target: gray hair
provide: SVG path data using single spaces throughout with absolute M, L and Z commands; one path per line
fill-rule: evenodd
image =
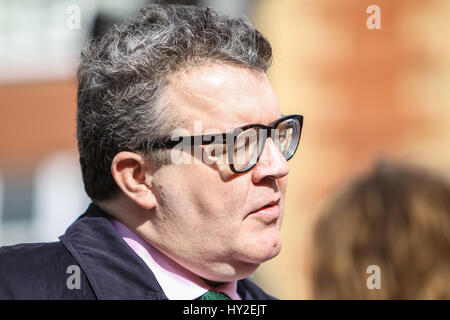
M 191 6 L 153 4 L 142 8 L 140 15 L 112 28 L 100 39 L 90 41 L 82 51 L 81 60 L 77 74 L 79 84 L 78 91 L 77 132 L 80 161 L 85 189 L 90 198 L 97 201 L 109 199 L 117 193 L 118 188 L 111 174 L 111 163 L 116 154 L 124 150 L 140 152 L 146 160 L 158 167 L 168 162 L 167 152 L 152 148 L 152 143 L 170 136 L 181 120 L 175 117 L 162 98 L 168 75 L 184 67 L 204 62 L 218 62 L 252 69 L 256 71 L 266 72 L 271 63 L 272 51 L 269 42 L 245 18 L 232 18 L 216 12 L 209 8 L 199 8 Z M 143 143 L 147 145 L 146 150 L 138 150 Z

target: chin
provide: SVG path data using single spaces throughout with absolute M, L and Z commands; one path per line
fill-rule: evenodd
M 235 248 L 234 253 L 230 255 L 228 261 L 219 267 L 207 274 L 203 273 L 197 273 L 202 277 L 211 281 L 218 282 L 226 282 L 238 280 L 245 278 L 254 273 L 261 264 L 273 258 L 279 254 L 281 250 L 281 238 L 268 240 L 253 242 L 242 242 L 240 248 Z
M 281 244 L 281 238 L 279 241 L 273 244 L 270 248 L 265 248 L 267 249 L 263 250 L 262 251 L 261 259 L 263 263 L 264 262 L 272 259 L 278 255 L 280 253 L 282 245 Z
M 259 265 L 275 257 L 280 253 L 282 245 L 281 237 L 278 234 L 278 237 L 270 237 L 262 238 L 258 240 L 254 240 L 247 244 L 246 248 L 242 248 L 245 250 L 241 256 L 244 261 L 255 264 Z

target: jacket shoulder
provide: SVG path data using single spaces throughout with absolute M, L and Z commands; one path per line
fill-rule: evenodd
M 0 299 L 82 299 L 95 298 L 86 278 L 73 257 L 62 244 L 59 242 L 41 243 L 27 243 L 8 246 L 0 247 Z M 70 276 L 78 271 L 79 285 L 68 285 Z

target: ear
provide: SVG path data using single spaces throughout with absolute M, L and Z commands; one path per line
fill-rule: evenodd
M 134 152 L 122 151 L 115 156 L 111 165 L 111 173 L 116 183 L 125 195 L 141 207 L 148 210 L 153 209 L 156 205 L 156 200 L 152 188 L 152 178 L 147 164 L 142 156 Z

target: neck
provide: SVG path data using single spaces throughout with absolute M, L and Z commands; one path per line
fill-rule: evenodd
M 217 287 L 224 284 L 226 282 L 217 282 L 205 279 L 206 278 L 201 278 L 205 283 L 214 288 L 215 287 Z
M 138 230 L 142 228 L 143 224 L 148 223 L 148 218 L 149 212 L 144 212 L 144 209 L 135 204 L 134 202 L 119 196 L 119 197 L 113 199 L 102 201 L 97 201 L 95 202 L 100 208 L 111 216 L 125 224 L 128 228 L 134 232 L 139 234 Z

